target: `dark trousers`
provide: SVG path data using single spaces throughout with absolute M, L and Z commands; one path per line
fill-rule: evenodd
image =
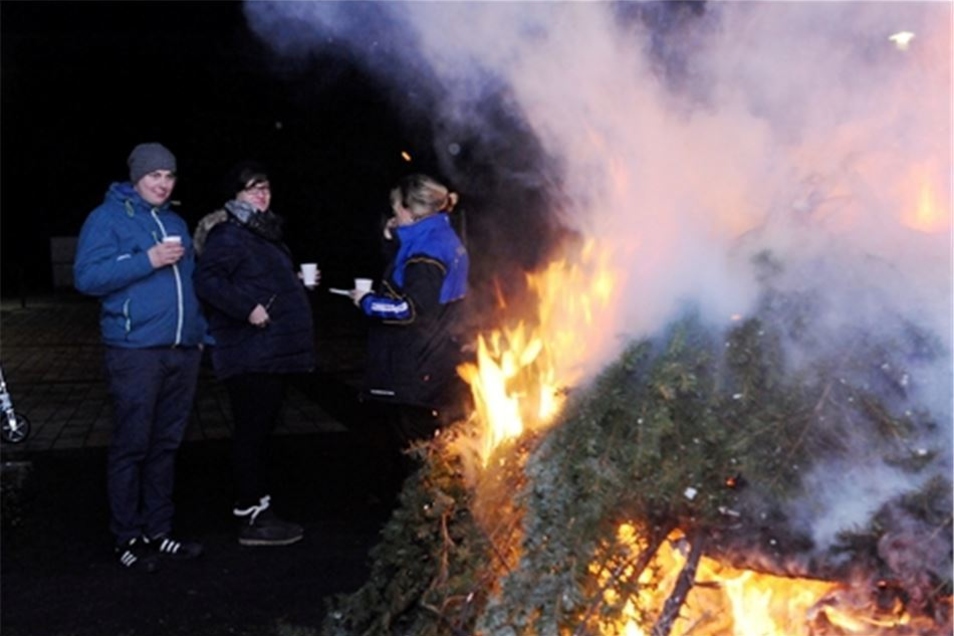
M 361 403 L 361 418 L 368 426 L 367 430 L 370 453 L 368 474 L 372 476 L 374 493 L 382 498 L 389 499 L 399 490 L 404 481 L 420 467 L 420 462 L 405 452 L 412 444 L 432 439 L 437 431 L 467 417 L 474 408 L 469 386 L 457 377 L 447 382 L 436 406 L 431 407 L 383 401 L 372 398 L 366 394 L 358 398 Z
M 404 405 L 395 405 L 392 415 L 392 432 L 396 444 L 402 448 L 406 448 L 415 442 L 427 440 L 432 438 L 441 425 L 438 412 L 432 408 Z
M 234 424 L 232 453 L 233 473 L 236 495 L 236 507 L 243 508 L 258 504 L 261 497 L 270 494 L 266 477 L 268 457 L 268 439 L 277 424 L 281 411 L 285 389 L 286 378 L 283 374 L 249 373 L 226 378 L 225 383 L 229 396 Z
M 171 532 L 174 508 L 172 497 L 174 485 L 175 455 L 182 441 L 192 408 L 197 383 L 201 354 L 198 349 L 127 349 L 108 347 L 105 356 L 108 386 L 114 402 L 115 421 L 107 459 L 107 485 L 111 516 L 110 528 L 119 543 L 144 535 L 153 537 Z
M 416 443 L 432 439 L 439 429 L 452 422 L 442 417 L 443 413 L 432 408 L 399 404 L 391 404 L 376 402 L 368 402 L 365 406 L 366 420 L 372 423 L 372 440 L 374 469 L 379 481 L 375 488 L 383 494 L 389 493 L 393 488 L 399 488 L 407 478 L 420 467 L 420 462 L 406 453 L 409 447 Z

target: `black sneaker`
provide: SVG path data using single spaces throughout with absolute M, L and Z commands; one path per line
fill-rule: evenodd
M 142 539 L 144 547 L 149 550 L 155 555 L 178 560 L 186 560 L 195 558 L 199 556 L 203 553 L 203 548 L 202 544 L 196 542 L 180 541 L 175 540 L 166 535 L 160 535 L 151 539 L 144 536 Z
M 303 529 L 300 525 L 282 520 L 276 516 L 269 506 L 270 497 L 266 496 L 261 499 L 259 504 L 242 509 L 237 508 L 233 510 L 233 514 L 240 519 L 238 541 L 240 545 L 249 546 L 281 546 L 293 544 L 303 538 Z
M 134 538 L 126 542 L 115 545 L 114 551 L 121 566 L 128 569 L 152 573 L 159 569 L 158 557 L 150 551 L 149 548 L 137 539 Z

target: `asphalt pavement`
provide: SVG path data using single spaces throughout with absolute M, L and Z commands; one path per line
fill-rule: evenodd
M 395 449 L 387 447 L 375 408 L 358 402 L 356 389 L 363 365 L 364 332 L 352 309 L 339 298 L 321 294 L 313 298 L 319 363 L 314 373 L 297 378 L 289 390 L 283 419 L 272 440 L 272 485 L 275 511 L 305 527 L 305 539 L 283 548 L 246 548 L 237 544 L 232 516 L 229 458 L 231 419 L 224 390 L 208 366 L 203 367 L 192 417 L 177 463 L 175 532 L 180 537 L 203 542 L 206 551 L 197 561 L 166 563 L 156 574 L 134 573 L 119 567 L 113 557 L 105 492 L 105 461 L 111 423 L 111 406 L 106 393 L 97 323 L 98 305 L 91 299 L 65 293 L 41 298 L 4 300 L 0 314 L 0 360 L 15 407 L 31 420 L 31 431 L 25 443 L 2 446 L 4 501 L 2 542 L 0 546 L 0 631 L 6 636 L 149 636 L 304 633 L 299 628 L 318 631 L 328 596 L 357 590 L 367 575 L 368 555 L 391 512 L 400 486 L 391 470 Z

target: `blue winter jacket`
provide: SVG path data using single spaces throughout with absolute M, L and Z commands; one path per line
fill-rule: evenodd
M 104 202 L 89 214 L 80 233 L 74 265 L 74 283 L 77 291 L 101 299 L 101 333 L 105 345 L 123 348 L 141 348 L 200 345 L 205 337 L 206 325 L 193 286 L 194 255 L 191 238 L 185 221 L 169 209 L 169 203 L 153 208 L 127 183 L 112 183 L 106 194 Z M 187 252 L 176 265 L 154 269 L 146 252 L 167 235 L 179 235 Z

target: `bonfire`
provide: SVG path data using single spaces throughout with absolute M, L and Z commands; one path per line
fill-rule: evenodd
M 474 283 L 501 276 L 494 318 L 472 343 L 477 359 L 458 370 L 472 388 L 474 412 L 410 451 L 421 461 L 372 555 L 371 577 L 362 588 L 331 603 L 322 631 L 328 636 L 372 634 L 518 636 L 647 636 L 950 635 L 952 627 L 951 332 L 950 6 L 943 3 L 496 3 L 369 3 L 372 9 L 352 15 L 335 3 L 250 3 L 268 26 L 313 24 L 322 43 L 360 42 L 372 69 L 397 83 L 402 107 L 411 106 L 414 81 L 434 75 L 421 120 L 433 123 L 439 162 L 469 190 L 493 201 L 470 215 L 503 235 L 473 244 Z M 538 207 L 561 244 L 544 241 L 522 215 Z M 517 260 L 525 285 L 514 285 L 504 261 L 528 242 L 533 253 Z
M 838 330 L 839 348 L 829 350 L 818 334 L 825 329 L 819 294 L 781 292 L 786 265 L 764 251 L 751 259 L 762 289 L 752 311 L 715 325 L 689 306 L 657 334 L 631 341 L 591 382 L 580 382 L 587 355 L 587 331 L 614 300 L 616 276 L 589 243 L 574 256 L 528 277 L 527 290 L 538 300 L 537 315 L 479 337 L 477 361 L 459 369 L 472 388 L 476 407 L 472 415 L 411 451 L 422 461 L 420 471 L 406 482 L 399 506 L 373 553 L 372 576 L 363 588 L 330 604 L 324 634 L 648 635 L 825 635 L 950 634 L 952 482 L 928 468 L 947 451 L 927 444 L 944 423 L 912 401 L 919 372 L 950 356 L 930 333 L 907 321 L 902 335 L 887 342 L 860 328 Z M 886 500 L 860 524 L 819 546 L 811 514 L 801 515 L 821 474 L 835 482 L 850 475 L 861 438 L 867 462 L 882 463 L 911 478 L 911 487 Z M 795 360 L 795 350 L 812 355 Z

